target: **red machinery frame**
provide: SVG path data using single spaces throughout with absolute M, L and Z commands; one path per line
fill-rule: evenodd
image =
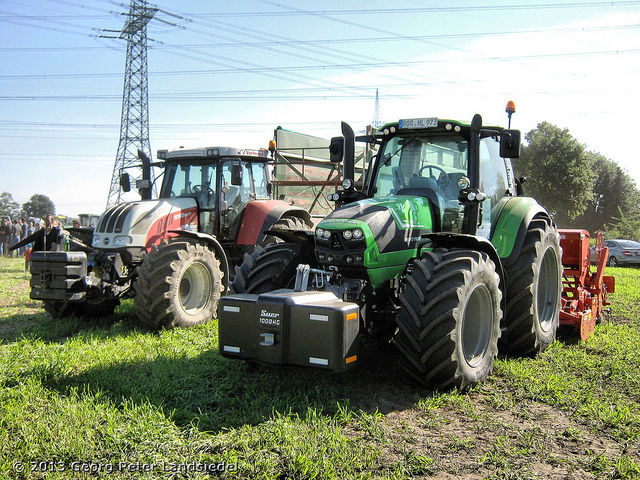
M 560 314 L 560 325 L 573 327 L 580 334 L 580 338 L 584 341 L 593 333 L 596 323 L 600 321 L 606 306 L 611 304 L 607 301 L 606 294 L 615 292 L 615 278 L 611 276 L 604 276 L 604 270 L 608 259 L 609 249 L 604 246 L 604 238 L 601 231 L 597 232 L 595 248 L 595 271 L 591 266 L 591 252 L 589 246 L 589 231 L 576 229 L 559 229 L 560 239 L 560 245 L 562 249 L 562 262 L 564 267 L 563 280 L 562 307 Z

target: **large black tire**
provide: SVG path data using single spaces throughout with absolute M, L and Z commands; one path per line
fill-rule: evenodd
M 204 244 L 193 240 L 180 238 L 168 242 L 164 241 L 158 246 L 152 246 L 151 251 L 144 256 L 134 287 L 136 291 L 135 302 L 139 318 L 146 324 L 156 329 L 179 327 L 188 327 L 207 322 L 216 316 L 218 303 L 223 287 L 220 263 L 213 252 Z
M 284 242 L 271 245 L 263 249 L 259 247 L 250 255 L 246 254 L 243 264 L 235 268 L 236 275 L 231 285 L 231 293 L 251 293 L 256 294 L 268 292 L 282 288 L 293 288 L 295 283 L 296 269 L 299 264 L 315 264 L 313 249 L 299 244 Z
M 84 318 L 102 318 L 113 314 L 116 307 L 120 304 L 120 300 L 116 298 L 109 298 L 101 296 L 94 298 L 88 298 L 87 301 L 79 303 L 76 308 L 75 315 Z
M 68 302 L 44 300 L 44 309 L 49 313 L 52 318 L 56 319 L 68 317 L 95 318 L 101 318 L 111 315 L 120 303 L 119 299 L 101 297 L 81 302 Z
M 413 261 L 411 272 L 407 275 L 404 289 L 399 298 L 402 307 L 397 316 L 398 329 L 395 336 L 395 342 L 400 352 L 400 364 L 407 373 L 420 383 L 436 390 L 463 389 L 481 382 L 491 373 L 498 350 L 502 312 L 500 305 L 502 294 L 499 288 L 499 278 L 493 261 L 484 253 L 470 250 L 453 250 L 449 251 L 424 252 L 420 258 Z
M 285 213 L 271 228 L 273 229 L 294 230 L 313 230 L 313 224 L 307 224 L 303 218 L 286 214 Z M 265 247 L 274 243 L 282 243 L 283 240 L 272 235 L 266 235 L 260 245 L 260 246 Z
M 47 313 L 54 319 L 58 319 L 68 317 L 75 316 L 78 302 L 68 302 L 48 300 L 43 300 L 44 308 Z
M 540 218 L 532 220 L 528 227 L 520 255 L 515 263 L 504 268 L 507 274 L 506 315 L 504 320 L 501 342 L 509 353 L 520 356 L 532 356 L 544 350 L 555 340 L 559 323 L 559 314 L 561 307 L 562 279 L 563 268 L 561 262 L 562 256 L 557 229 L 550 219 Z

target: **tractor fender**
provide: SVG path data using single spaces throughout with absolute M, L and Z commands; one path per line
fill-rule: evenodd
M 244 212 L 236 243 L 239 245 L 258 245 L 264 240 L 265 234 L 268 230 L 286 214 L 290 216 L 297 217 L 304 221 L 311 230 L 313 223 L 311 217 L 308 211 L 300 207 L 294 206 L 287 202 L 280 200 L 257 200 L 248 203 Z
M 530 197 L 512 197 L 504 203 L 499 213 L 492 229 L 491 241 L 501 259 L 504 266 L 512 265 L 519 257 L 529 225 L 534 218 L 539 217 L 551 218 L 544 207 L 538 204 L 536 200 Z
M 426 240 L 418 246 L 418 258 L 421 254 L 421 249 L 425 247 L 434 248 L 444 248 L 448 249 L 459 248 L 479 251 L 487 254 L 494 264 L 500 279 L 499 287 L 501 291 L 505 292 L 506 280 L 506 274 L 503 265 L 503 261 L 500 257 L 495 247 L 490 241 L 483 237 L 475 235 L 448 233 L 433 233 L 427 234 L 421 236 Z M 506 312 L 506 295 L 502 295 L 501 303 L 502 312 Z
M 222 280 L 224 288 L 223 296 L 228 290 L 230 273 L 228 260 L 225 252 L 222 246 L 215 237 L 205 233 L 199 232 L 194 232 L 182 230 L 169 230 L 168 232 L 178 235 L 176 237 L 185 237 L 202 241 L 213 251 L 220 262 L 220 268 L 223 274 Z

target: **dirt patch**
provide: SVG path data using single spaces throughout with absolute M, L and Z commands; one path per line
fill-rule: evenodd
M 31 326 L 32 322 L 28 320 L 13 320 L 10 322 L 4 322 L 0 323 L 0 339 L 7 338 L 14 338 L 18 333 L 22 332 Z
M 594 434 L 588 427 L 573 420 L 569 415 L 546 404 L 527 402 L 511 409 L 500 410 L 490 403 L 487 396 L 475 393 L 466 397 L 464 406 L 449 406 L 427 411 L 417 406 L 390 412 L 381 419 L 380 426 L 383 434 L 371 435 L 357 424 L 347 430 L 347 435 L 358 441 L 373 443 L 382 451 L 381 461 L 387 464 L 406 464 L 408 471 L 413 473 L 412 478 L 450 479 L 523 478 L 591 480 L 599 477 L 584 470 L 599 456 L 616 459 L 623 453 L 620 444 L 605 436 Z M 502 477 L 505 470 L 512 472 L 514 477 Z

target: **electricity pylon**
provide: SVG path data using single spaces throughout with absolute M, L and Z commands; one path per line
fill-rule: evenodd
M 378 89 L 376 89 L 376 92 L 374 108 L 374 114 L 372 123 L 372 127 L 377 128 L 381 127 L 382 126 L 382 122 L 380 118 L 379 98 Z
M 139 149 L 152 159 L 149 137 L 148 86 L 147 51 L 147 25 L 159 9 L 147 7 L 147 0 L 131 0 L 130 9 L 126 22 L 118 38 L 127 40 L 127 48 L 121 120 L 120 137 L 107 203 L 107 208 L 121 201 L 122 190 L 120 183 L 120 174 L 126 171 L 133 181 L 133 185 L 142 178 L 142 165 L 137 153 Z M 151 169 L 151 186 L 154 181 L 153 169 Z

